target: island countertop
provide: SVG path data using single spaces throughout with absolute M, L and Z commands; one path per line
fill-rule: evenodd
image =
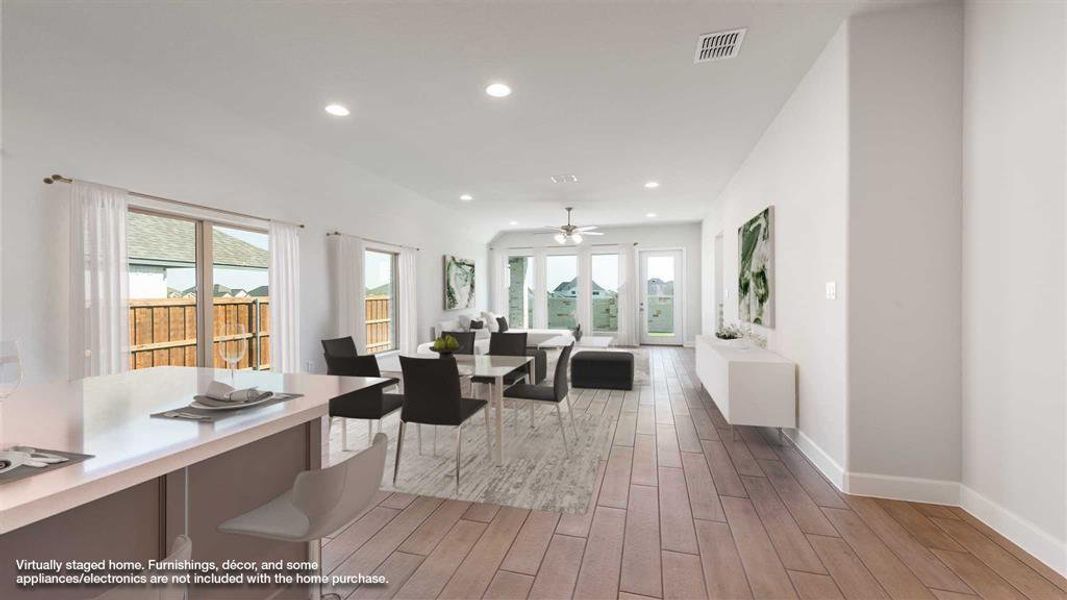
M 390 379 L 246 371 L 237 372 L 236 387 L 256 386 L 262 390 L 303 394 L 291 400 L 246 410 L 213 423 L 150 417 L 153 413 L 184 407 L 213 380 L 231 384 L 229 371 L 189 367 L 157 367 L 115 375 L 33 386 L 21 390 L 0 404 L 0 449 L 16 445 L 94 455 L 89 460 L 0 485 L 0 535 L 239 447 L 326 415 L 330 399 L 350 391 L 389 384 Z

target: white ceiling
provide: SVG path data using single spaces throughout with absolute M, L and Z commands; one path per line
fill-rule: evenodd
M 616 224 L 646 222 L 645 213 L 654 210 L 661 220 L 697 220 L 740 164 L 843 19 L 860 8 L 860 2 L 703 2 L 679 3 L 403 3 L 259 4 L 243 2 L 53 4 L 35 23 L 41 33 L 78 49 L 79 63 L 101 64 L 101 73 L 129 94 L 151 89 L 152 110 L 168 119 L 189 120 L 190 131 L 211 130 L 203 121 L 225 115 L 274 130 L 301 144 L 314 146 L 500 229 L 557 224 L 572 204 L 579 223 Z M 739 58 L 695 66 L 693 55 L 698 34 L 736 27 L 749 28 Z M 511 98 L 493 99 L 483 93 L 486 83 L 504 79 L 515 89 Z M 202 115 L 179 103 L 189 93 L 223 110 Z M 321 110 L 327 102 L 343 102 L 353 110 L 348 119 L 331 118 Z M 552 185 L 549 175 L 576 173 L 579 184 Z M 657 190 L 645 190 L 642 183 L 653 178 L 663 184 Z M 457 201 L 461 192 L 475 195 L 471 204 Z

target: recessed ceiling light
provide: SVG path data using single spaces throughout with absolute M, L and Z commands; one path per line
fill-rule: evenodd
M 653 218 L 657 217 L 657 214 L 653 212 L 650 212 L 645 215 L 648 218 Z
M 658 188 L 660 185 L 660 183 L 656 181 L 647 181 L 644 185 L 645 188 L 650 189 Z
M 511 226 L 515 226 L 519 225 L 519 222 L 513 220 L 509 222 L 510 227 Z
M 327 105 L 324 109 L 326 112 L 334 116 L 342 117 L 350 115 L 350 110 L 346 106 L 339 104 L 334 103 Z
M 485 88 L 485 92 L 490 96 L 500 98 L 509 96 L 512 92 L 512 89 L 506 83 L 497 82 L 489 85 Z
M 472 200 L 473 199 L 472 195 L 468 194 L 462 194 L 459 198 L 461 201 L 468 202 Z

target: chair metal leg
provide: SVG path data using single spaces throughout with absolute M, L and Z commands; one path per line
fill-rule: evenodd
M 395 487 L 396 484 L 399 466 L 401 458 L 402 447 L 404 440 L 405 426 L 406 424 L 402 419 L 399 424 L 399 430 L 397 440 L 397 445 L 396 458 L 394 466 L 394 471 L 393 484 Z
M 348 443 L 348 439 L 347 428 L 348 420 L 346 417 L 342 417 L 342 451 L 349 451 Z
M 486 404 L 483 410 L 485 425 L 486 443 L 490 458 L 491 460 L 493 456 L 492 445 L 492 434 L 490 422 L 490 405 Z
M 432 453 L 435 458 L 437 456 L 436 452 L 437 434 L 438 426 L 434 425 L 430 427 L 432 427 L 433 433 L 432 437 L 433 441 L 433 451 Z
M 569 394 L 564 397 L 564 401 L 566 402 L 567 406 L 568 413 L 570 416 L 571 425 L 575 432 L 576 437 L 577 436 L 577 432 L 575 423 L 573 415 L 573 408 L 569 400 Z
M 562 434 L 566 452 L 569 456 L 569 446 L 565 430 L 565 426 L 560 409 L 558 402 L 555 407 L 557 414 L 558 421 L 561 429 L 561 434 Z
M 461 448 L 462 440 L 462 423 L 456 427 L 456 488 L 458 492 L 460 483 Z
M 529 409 L 530 423 L 530 428 L 533 429 L 535 428 L 535 410 L 534 403 L 530 401 L 528 411 Z
M 416 425 L 417 430 L 418 444 L 418 452 L 420 456 L 423 454 L 422 441 L 421 427 L 421 423 Z
M 373 437 L 373 421 L 368 419 L 367 421 L 368 433 L 368 443 L 372 443 Z

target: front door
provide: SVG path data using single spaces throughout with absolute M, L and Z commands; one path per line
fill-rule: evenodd
M 640 252 L 640 287 L 641 344 L 657 344 L 680 345 L 684 342 L 682 322 L 684 292 L 682 270 L 682 250 L 650 250 Z

